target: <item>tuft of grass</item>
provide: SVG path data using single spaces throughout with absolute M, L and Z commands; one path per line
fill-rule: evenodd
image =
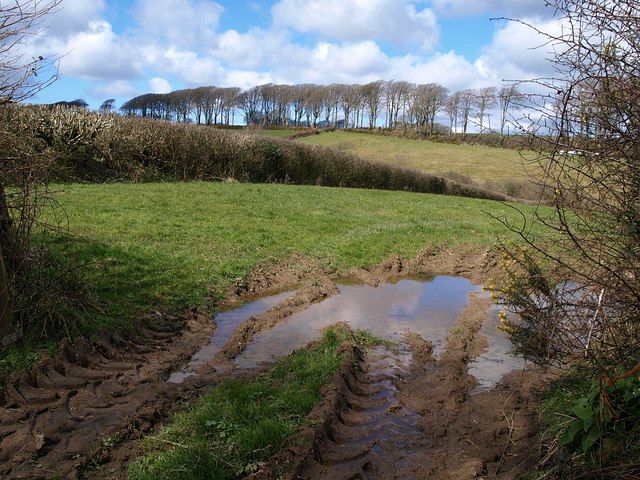
M 322 338 L 311 348 L 297 351 L 277 364 L 270 370 L 251 379 L 224 381 L 201 399 L 198 404 L 176 415 L 158 435 L 146 439 L 145 443 L 148 453 L 131 465 L 129 473 L 131 480 L 158 479 L 234 479 L 259 469 L 261 464 L 283 447 L 286 437 L 295 432 L 305 421 L 305 417 L 321 398 L 321 389 L 338 369 L 343 358 L 340 346 L 354 340 L 348 328 L 339 325 L 328 329 Z

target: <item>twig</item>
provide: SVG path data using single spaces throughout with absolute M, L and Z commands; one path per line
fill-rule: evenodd
M 477 445 L 467 437 L 466 437 L 463 439 L 467 441 L 472 445 L 479 451 L 481 450 L 479 446 L 478 448 L 478 445 Z
M 188 448 L 186 445 L 171 441 L 166 439 L 159 438 L 156 440 L 159 440 L 161 442 L 175 447 L 184 448 L 184 449 Z
M 589 349 L 592 336 L 595 325 L 595 321 L 600 313 L 602 305 L 605 290 L 606 289 L 602 288 L 599 295 L 597 307 L 596 311 L 593 317 L 590 321 L 590 327 L 588 336 L 587 341 L 585 347 L 585 354 L 584 352 L 585 359 L 588 355 Z
M 508 430 L 508 437 L 506 441 L 497 467 L 494 476 L 496 478 L 506 460 L 507 452 L 512 441 L 514 428 L 514 416 L 516 412 L 512 411 L 509 417 L 505 411 L 505 407 L 513 395 L 513 391 L 504 403 L 502 409 L 502 413 L 504 417 L 507 424 Z

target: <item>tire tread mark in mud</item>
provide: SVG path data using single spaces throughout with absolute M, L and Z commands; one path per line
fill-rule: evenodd
M 129 415 L 133 416 L 149 400 L 160 393 L 149 388 L 146 394 L 131 398 L 132 386 L 145 384 L 146 380 L 141 371 L 145 361 L 143 354 L 159 350 L 172 341 L 173 333 L 143 328 L 140 332 L 142 336 L 139 340 L 116 334 L 103 337 L 96 345 L 80 339 L 62 344 L 61 353 L 56 359 L 45 358 L 29 372 L 17 374 L 8 380 L 0 399 L 0 478 L 47 478 L 46 465 L 63 465 L 61 473 L 64 478 L 76 478 L 83 459 L 81 454 L 102 437 L 113 434 L 123 423 Z M 116 404 L 121 410 L 114 411 Z
M 326 420 L 315 441 L 313 451 L 303 463 L 297 473 L 296 478 L 305 479 L 330 479 L 335 480 L 387 478 L 411 478 L 411 456 L 418 454 L 424 457 L 428 444 L 426 436 L 416 427 L 418 415 L 401 404 L 396 397 L 396 382 L 402 378 L 405 367 L 398 356 L 384 348 L 376 348 L 367 354 L 354 350 L 356 361 L 342 373 L 340 390 L 333 411 Z M 390 471 L 390 465 L 380 459 L 392 451 L 399 460 Z

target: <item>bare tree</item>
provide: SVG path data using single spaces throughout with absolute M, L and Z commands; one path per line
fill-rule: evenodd
M 310 90 L 310 86 L 306 84 L 301 85 L 296 85 L 292 87 L 291 97 L 291 101 L 293 110 L 293 118 L 295 126 L 300 126 L 302 122 L 302 118 L 304 114 L 306 102 L 309 95 Z
M 244 113 L 245 119 L 245 123 L 248 125 L 257 125 L 260 102 L 260 87 L 254 87 L 239 94 L 238 99 L 238 105 Z
M 553 59 L 558 74 L 556 78 L 535 80 L 537 88 L 546 87 L 546 92 L 532 97 L 532 104 L 540 118 L 535 126 L 541 133 L 532 145 L 536 148 L 544 175 L 539 181 L 551 194 L 555 214 L 551 217 L 540 212 L 536 219 L 551 231 L 553 242 L 547 243 L 536 240 L 523 229 L 519 232 L 529 245 L 529 258 L 506 248 L 510 259 L 528 273 L 511 279 L 512 292 L 526 291 L 529 298 L 539 298 L 536 304 L 526 304 L 507 290 L 502 291 L 505 302 L 513 305 L 525 321 L 520 325 L 512 325 L 517 345 L 539 363 L 568 360 L 578 354 L 591 360 L 593 366 L 608 376 L 640 367 L 640 150 L 640 82 L 637 75 L 640 62 L 640 7 L 635 0 L 555 0 L 549 2 L 557 11 L 565 27 L 559 35 L 544 34 L 556 52 Z M 558 280 L 537 266 L 548 262 L 578 283 L 574 293 L 569 295 L 557 288 Z
M 442 85 L 435 83 L 419 85 L 415 88 L 414 93 L 412 108 L 418 128 L 425 131 L 428 126 L 430 135 L 434 133 L 435 119 L 436 115 L 442 110 L 446 102 L 448 95 L 447 89 Z
M 61 101 L 51 104 L 51 106 L 57 107 L 72 108 L 76 108 L 87 109 L 90 105 L 83 99 L 75 99 L 71 101 Z
M 336 84 L 332 84 L 322 88 L 324 95 L 324 100 L 323 102 L 325 118 L 325 127 L 336 126 L 339 102 L 339 86 Z
M 241 92 L 241 89 L 237 87 L 227 87 L 222 89 L 222 97 L 221 101 L 222 109 L 222 116 L 224 119 L 224 124 L 229 125 L 234 123 L 235 113 L 235 109 L 238 103 L 238 99 Z
M 366 110 L 369 116 L 369 128 L 372 129 L 375 127 L 379 113 L 380 107 L 382 102 L 383 90 L 383 81 L 375 81 L 361 87 L 361 92 Z
M 61 0 L 10 0 L 0 3 L 0 106 L 12 102 L 20 101 L 30 97 L 55 81 L 58 76 L 55 59 L 39 56 L 26 59 L 21 49 L 28 38 L 41 33 L 42 20 L 57 8 Z M 0 340 L 4 340 L 13 327 L 11 308 L 9 301 L 9 290 L 4 259 L 7 254 L 14 255 L 13 251 L 8 252 L 0 248 Z M 12 247 L 12 220 L 9 211 L 3 178 L 6 172 L 0 172 L 0 234 L 0 244 Z M 3 151 L 0 156 L 4 165 L 4 155 L 12 155 L 7 151 Z
M 449 96 L 445 104 L 444 109 L 449 117 L 450 123 L 450 133 L 455 133 L 457 130 L 457 123 L 460 112 L 461 96 L 461 92 L 456 92 Z
M 105 100 L 101 105 L 98 110 L 103 113 L 110 113 L 115 110 L 115 100 L 116 99 L 112 98 L 111 99 Z
M 496 105 L 496 87 L 485 87 L 477 91 L 476 98 L 476 102 L 477 112 L 479 120 L 479 125 L 480 133 L 484 132 L 483 131 L 483 123 L 484 117 L 487 111 Z M 489 126 L 490 129 L 490 123 Z
M 177 122 L 188 123 L 191 115 L 195 108 L 195 100 L 194 91 L 190 89 L 185 89 L 172 92 L 165 95 L 165 100 L 167 108 L 166 113 L 167 116 L 173 116 Z
M 307 118 L 307 126 L 317 127 L 318 120 L 323 109 L 324 99 L 323 87 L 319 85 L 314 85 L 310 90 L 309 96 L 306 103 L 305 114 Z
M 8 0 L 0 3 L 0 60 L 0 104 L 15 101 L 20 101 L 30 97 L 52 83 L 58 78 L 57 63 L 57 58 L 39 56 L 35 57 L 26 57 L 22 49 L 27 39 L 41 34 L 43 18 L 55 11 L 60 4 L 62 0 Z
M 340 90 L 340 106 L 344 115 L 344 127 L 348 129 L 351 124 L 350 119 L 355 112 L 357 108 L 358 98 L 358 88 L 354 85 L 343 85 Z M 355 127 L 358 120 L 354 120 L 353 125 Z
M 571 392 L 583 397 L 570 411 L 554 450 L 564 458 L 554 463 L 571 471 L 553 471 L 557 478 L 635 478 L 640 475 L 638 429 L 638 388 L 640 361 L 640 78 L 640 4 L 635 0 L 548 0 L 563 28 L 557 35 L 536 30 L 546 38 L 546 47 L 552 52 L 556 78 L 534 79 L 536 95 L 530 94 L 533 125 L 523 124 L 523 129 L 538 132 L 530 146 L 538 153 L 540 184 L 548 190 L 552 209 L 538 209 L 533 220 L 538 224 L 535 237 L 526 225 L 510 226 L 522 236 L 525 246 L 503 246 L 506 276 L 496 294 L 507 310 L 518 314 L 517 322 L 505 315 L 503 324 L 517 351 L 539 364 L 581 363 L 580 377 L 590 379 L 590 392 Z
M 476 91 L 471 89 L 465 89 L 460 92 L 460 105 L 459 114 L 461 118 L 463 126 L 463 134 L 467 133 L 469 119 L 474 106 L 476 101 Z
M 522 101 L 524 97 L 519 91 L 517 84 L 510 84 L 502 87 L 498 93 L 498 101 L 500 109 L 500 130 L 501 136 L 504 132 L 504 128 L 509 114 L 510 109 L 518 105 L 518 102 Z
M 396 128 L 398 124 L 398 118 L 401 110 L 405 107 L 410 93 L 412 89 L 412 85 L 408 82 L 404 81 L 396 81 L 392 80 L 384 83 L 384 98 L 386 103 L 387 115 L 387 127 L 391 129 Z
M 14 330 L 12 310 L 9 292 L 9 285 L 4 265 L 1 244 L 0 246 L 0 346 L 2 346 L 6 343 L 9 343 L 9 340 Z

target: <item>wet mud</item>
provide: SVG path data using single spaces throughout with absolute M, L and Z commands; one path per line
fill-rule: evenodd
M 293 257 L 287 262 L 260 266 L 246 278 L 238 280 L 228 295 L 229 306 L 270 293 L 286 291 L 273 305 L 238 322 L 205 351 L 215 334 L 215 324 L 194 310 L 179 319 L 158 311 L 149 315 L 135 334 L 105 334 L 99 342 L 66 342 L 57 358 L 45 358 L 28 373 L 15 374 L 8 381 L 0 399 L 0 478 L 126 478 L 127 463 L 140 454 L 140 438 L 158 428 L 171 413 L 225 377 L 251 374 L 251 368 L 240 368 L 236 362 L 254 341 L 309 307 L 339 292 L 335 273 L 327 272 L 305 258 Z M 480 292 L 472 292 L 441 340 L 432 342 L 417 333 L 397 332 L 402 341 L 399 350 L 378 349 L 367 352 L 356 351 L 310 417 L 321 428 L 304 427 L 272 461 L 253 475 L 257 478 L 408 478 L 512 478 L 536 462 L 537 406 L 547 378 L 538 371 L 518 369 L 500 380 L 470 375 L 483 354 L 498 365 L 504 358 L 482 332 L 491 316 L 491 300 Z M 471 247 L 459 247 L 453 250 L 429 250 L 410 260 L 395 257 L 369 269 L 354 269 L 342 274 L 371 286 L 384 286 L 400 277 L 431 275 L 461 276 L 479 285 L 498 270 L 498 260 L 491 252 Z
M 338 479 L 401 478 L 424 478 L 420 472 L 428 462 L 430 442 L 428 436 L 418 426 L 420 415 L 403 404 L 398 397 L 398 383 L 408 372 L 407 365 L 399 355 L 382 347 L 365 353 L 356 350 L 354 354 L 355 360 L 341 375 L 339 390 L 333 410 L 329 414 L 314 443 L 312 451 L 304 460 L 294 476 L 301 479 L 333 478 Z

